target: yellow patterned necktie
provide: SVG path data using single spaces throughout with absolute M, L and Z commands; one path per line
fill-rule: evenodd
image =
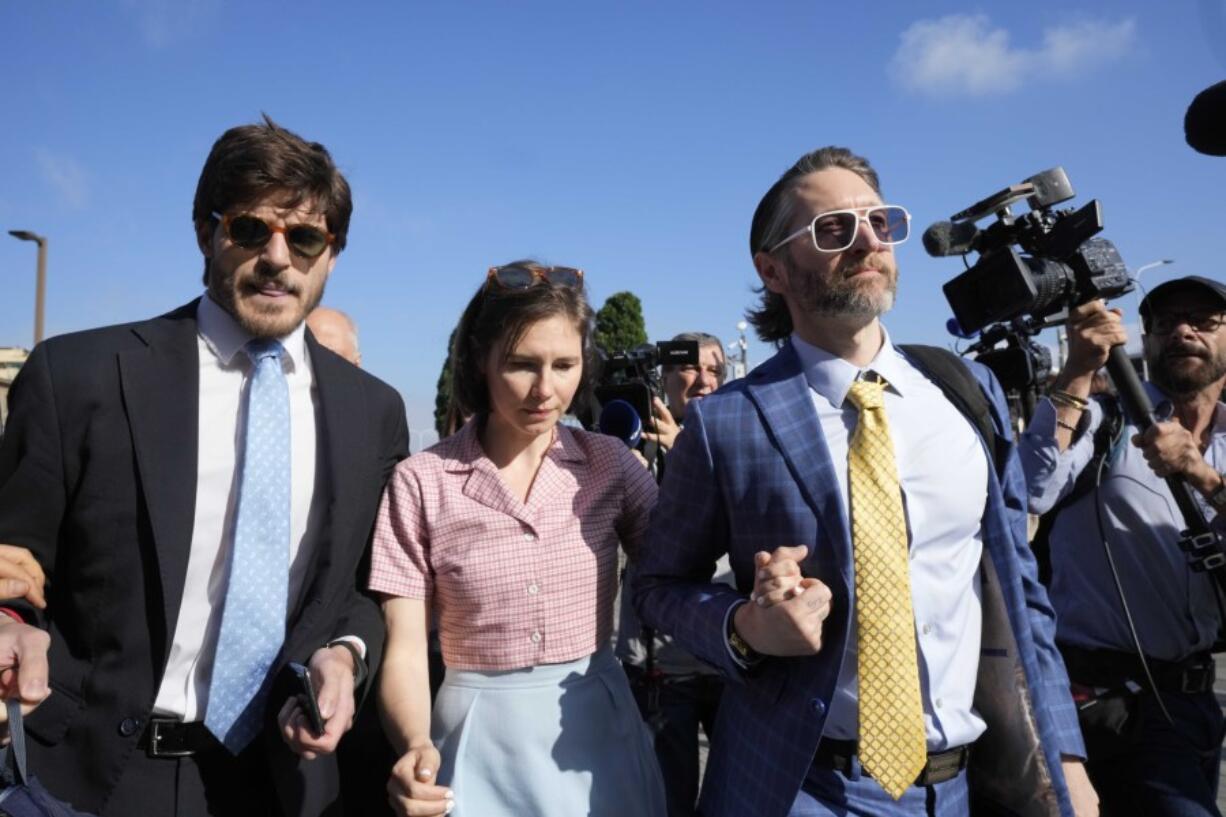
M 859 418 L 848 453 L 852 540 L 855 576 L 855 601 L 858 638 L 859 756 L 863 767 L 896 801 L 917 778 L 926 762 L 926 746 L 909 575 L 908 541 L 899 480 L 883 400 L 884 383 L 858 379 L 852 385 L 847 398 L 859 409 Z

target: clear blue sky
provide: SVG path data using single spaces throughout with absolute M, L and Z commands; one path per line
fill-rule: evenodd
M 189 218 L 199 166 L 219 133 L 267 112 L 284 125 L 327 145 L 355 188 L 352 233 L 324 298 L 359 321 L 366 367 L 403 392 L 414 428 L 428 426 L 447 334 L 489 265 L 527 255 L 585 268 L 595 304 L 620 288 L 640 295 L 653 339 L 696 328 L 732 340 L 756 279 L 747 252 L 748 221 L 761 194 L 799 154 L 822 144 L 846 144 L 875 162 L 889 200 L 907 206 L 915 216 L 916 239 L 900 248 L 900 304 L 886 321 L 896 339 L 944 343 L 947 309 L 939 285 L 961 269 L 958 259 L 929 259 L 917 238 L 923 227 L 1008 184 L 1059 163 L 1067 169 L 1082 201 L 1102 199 L 1110 237 L 1131 267 L 1168 256 L 1178 263 L 1145 273 L 1144 284 L 1193 273 L 1222 277 L 1225 160 L 1195 155 L 1182 141 L 1182 114 L 1195 92 L 1226 76 L 1226 2 L 833 3 L 785 2 L 256 3 L 233 0 L 127 0 L 0 4 L 0 72 L 6 87 L 0 130 L 0 229 L 31 229 L 50 237 L 47 325 L 51 334 L 156 315 L 199 295 L 201 263 Z M 32 334 L 34 247 L 0 233 L 0 345 L 28 345 Z M 754 342 L 751 365 L 771 351 Z

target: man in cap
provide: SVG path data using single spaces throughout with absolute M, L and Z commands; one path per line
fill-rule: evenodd
M 1213 692 L 1214 662 L 1210 653 L 1223 625 L 1212 576 L 1194 570 L 1176 543 L 1186 525 L 1164 480 L 1172 475 L 1184 479 L 1214 530 L 1226 530 L 1226 409 L 1220 401 L 1226 376 L 1226 284 L 1190 275 L 1156 286 L 1141 303 L 1145 353 L 1152 382 L 1145 385 L 1159 421 L 1142 434 L 1122 416 L 1117 400 L 1110 395 L 1091 397 L 1091 380 L 1113 347 L 1127 340 L 1119 311 L 1095 301 L 1072 310 L 1069 320 L 1069 357 L 1020 442 L 1032 512 L 1044 514 L 1052 569 L 1051 597 L 1057 612 L 1057 639 L 1068 667 L 1089 756 L 1088 771 L 1102 801 L 1103 814 L 1214 815 L 1224 721 Z

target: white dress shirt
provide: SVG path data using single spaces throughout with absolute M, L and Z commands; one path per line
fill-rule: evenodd
M 196 495 L 192 541 L 182 599 L 170 653 L 154 707 L 154 714 L 192 721 L 204 720 L 227 586 L 239 484 L 237 465 L 242 456 L 246 393 L 253 364 L 242 348 L 252 337 L 206 294 L 198 305 L 199 403 Z M 282 360 L 288 386 L 291 430 L 291 522 L 289 548 L 289 606 L 294 606 L 313 552 L 302 543 L 315 541 L 319 530 L 318 510 L 312 514 L 316 474 L 317 418 L 319 403 L 302 323 L 289 335 L 279 339 L 285 350 Z
M 888 383 L 883 399 L 903 494 L 910 549 L 910 579 L 928 749 L 936 751 L 971 743 L 986 729 L 973 707 L 982 631 L 980 564 L 982 552 L 981 521 L 987 501 L 988 459 L 980 438 L 970 423 L 939 389 L 896 350 L 883 330 L 884 344 L 873 362 L 862 369 L 793 335 L 791 339 L 801 362 L 835 470 L 845 513 L 849 520 L 847 450 L 858 419 L 858 410 L 846 398 L 851 385 L 863 372 L 875 371 Z M 854 636 L 849 641 L 823 735 L 841 740 L 858 738 L 858 646 Z

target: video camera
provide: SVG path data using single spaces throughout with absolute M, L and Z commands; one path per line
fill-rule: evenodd
M 1028 420 L 1040 387 L 1051 370 L 1050 353 L 1031 338 L 1043 329 L 1063 321 L 1068 308 L 1097 298 L 1110 299 L 1130 291 L 1134 288 L 1126 266 L 1113 244 L 1095 236 L 1104 228 L 1100 203 L 1095 199 L 1079 209 L 1055 207 L 1076 195 L 1063 168 L 1057 167 L 1035 175 L 979 201 L 945 221 L 932 224 L 923 235 L 924 248 L 934 257 L 979 253 L 977 261 L 942 287 L 955 317 L 949 324 L 950 332 L 964 338 L 980 337 L 967 351 L 993 370 L 1006 392 L 1021 405 L 1019 413 Z M 1012 213 L 1012 206 L 1025 199 L 1031 210 L 1017 217 Z M 975 223 L 995 215 L 996 221 L 981 229 Z
M 697 365 L 699 360 L 698 341 L 664 341 L 653 344 L 643 344 L 631 350 L 619 352 L 604 358 L 594 394 L 602 407 L 597 427 L 603 433 L 618 437 L 632 447 L 638 446 L 643 427 L 652 425 L 652 397 L 663 395 L 658 366 Z
M 1101 205 L 1096 199 L 1079 209 L 1055 209 L 1055 205 L 1069 200 L 1076 195 L 1063 169 L 1057 166 L 998 192 L 954 215 L 951 221 L 934 223 L 922 236 L 928 254 L 938 257 L 978 252 L 978 261 L 942 287 L 964 337 L 994 323 L 1025 317 L 1037 322 L 1062 310 L 1097 298 L 1110 299 L 1132 290 L 1130 275 L 1116 248 L 1107 240 L 1093 237 L 1103 229 Z M 1012 205 L 1024 199 L 1031 209 L 1021 216 L 1013 216 Z M 982 230 L 974 223 L 995 214 L 998 220 Z
M 968 349 L 992 369 L 1006 390 L 1019 391 L 1027 407 L 1024 417 L 1028 420 L 1040 382 L 1035 375 L 1044 362 L 1032 357 L 1019 366 L 1018 355 L 1033 355 L 1031 337 L 1053 322 L 1044 322 L 1055 314 L 1097 298 L 1111 299 L 1131 291 L 1134 286 L 1122 259 L 1112 243 L 1096 236 L 1103 228 L 1101 206 L 1096 199 L 1078 210 L 1054 208 L 1076 195 L 1063 169 L 1059 166 L 1012 185 L 954 215 L 950 221 L 935 223 L 926 230 L 922 242 L 930 255 L 940 257 L 978 252 L 979 258 L 960 275 L 942 286 L 956 320 L 952 332 L 967 339 L 982 331 L 979 342 Z M 1220 589 L 1226 593 L 1226 546 L 1217 532 L 1210 529 L 1187 484 L 1177 475 L 1165 479 L 1187 525 L 1178 542 L 1196 569 L 1212 571 Z M 1155 423 L 1152 405 L 1122 345 L 1111 348 L 1106 365 L 1128 420 L 1143 432 Z M 1015 218 L 1010 207 L 1025 198 L 1030 211 Z M 980 230 L 974 223 L 995 214 L 997 221 Z M 1020 373 L 1032 379 L 1028 384 L 1008 381 Z M 994 348 L 1002 339 L 1009 342 L 1004 350 Z

